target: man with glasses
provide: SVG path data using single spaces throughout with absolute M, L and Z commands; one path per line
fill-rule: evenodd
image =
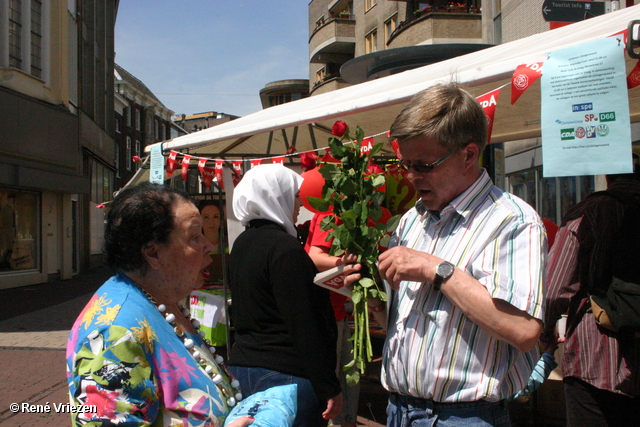
M 479 158 L 487 142 L 487 121 L 483 110 L 475 98 L 455 83 L 434 86 L 416 95 L 391 125 L 390 137 L 398 140 L 402 166 L 420 198 L 415 207 L 404 215 L 392 239 L 392 247 L 379 257 L 379 271 L 391 290 L 388 305 L 388 332 L 383 358 L 382 383 L 390 391 L 387 426 L 510 426 L 506 400 L 525 386 L 538 357 L 536 345 L 542 329 L 543 268 L 546 255 L 546 235 L 540 218 L 528 204 L 494 186 L 486 171 L 479 166 Z M 358 278 L 359 264 L 345 266 L 347 285 Z

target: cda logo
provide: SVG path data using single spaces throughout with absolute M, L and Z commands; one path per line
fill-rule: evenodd
M 597 126 L 596 131 L 597 135 L 601 137 L 606 137 L 609 133 L 610 132 L 609 127 L 605 124 L 601 124 Z
M 570 128 L 568 129 L 561 129 L 561 140 L 574 140 L 575 138 L 575 133 L 574 128 Z

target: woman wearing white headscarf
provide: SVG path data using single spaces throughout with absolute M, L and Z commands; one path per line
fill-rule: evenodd
M 336 352 L 336 325 L 327 290 L 312 284 L 317 269 L 297 239 L 295 224 L 302 203 L 298 195 L 303 178 L 283 165 L 259 165 L 248 171 L 234 191 L 233 202 L 234 214 L 247 229 L 235 240 L 230 256 L 230 286 L 233 297 L 231 316 L 235 340 L 230 353 L 230 370 L 239 381 L 244 394 L 250 395 L 274 386 L 295 383 L 298 388 L 298 411 L 293 426 L 327 426 L 327 420 L 337 415 L 342 404 L 339 382 L 335 374 Z

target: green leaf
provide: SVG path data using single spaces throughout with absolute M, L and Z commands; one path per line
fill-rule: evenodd
M 345 375 L 347 383 L 349 386 L 353 386 L 357 385 L 360 379 L 360 373 L 356 370 L 351 370 Z
M 380 174 L 373 176 L 372 183 L 374 188 L 377 188 L 385 184 L 386 180 L 384 175 Z
M 352 293 L 351 297 L 352 301 L 354 304 L 358 304 L 362 299 L 362 292 L 354 290 Z M 360 282 L 365 279 L 360 279 L 359 283 Z
M 375 281 L 373 279 L 369 278 L 361 278 L 358 282 L 360 286 L 365 287 L 363 288 L 368 288 L 375 285 Z M 355 300 L 354 303 L 356 303 Z
M 328 210 L 330 206 L 330 202 L 324 199 L 316 197 L 310 196 L 306 198 L 308 199 L 307 200 L 311 206 L 319 211 L 324 212 Z
M 394 216 L 393 216 L 387 221 L 386 226 L 386 232 L 394 232 L 397 227 L 402 217 L 403 216 L 399 214 Z

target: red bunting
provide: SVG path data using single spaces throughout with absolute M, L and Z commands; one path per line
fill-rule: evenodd
M 397 139 L 393 139 L 391 142 L 391 145 L 394 152 L 397 158 L 400 159 L 402 158 L 399 148 L 399 144 Z
M 639 60 L 631 71 L 627 77 L 627 83 L 628 89 L 631 89 L 637 87 L 640 83 L 640 60 Z
M 543 62 L 535 62 L 537 63 L 522 64 L 517 67 L 513 74 L 511 85 L 512 89 L 511 94 L 511 104 L 513 105 L 517 100 L 542 74 Z
M 189 164 L 192 157 L 191 155 L 186 155 L 186 153 L 183 157 L 181 171 L 182 177 L 185 182 L 187 182 L 188 178 L 188 176 Z
M 499 94 L 501 88 L 499 88 L 480 96 L 476 98 L 483 108 L 488 120 L 488 137 L 487 141 L 490 142 L 491 138 L 492 130 L 497 102 Z
M 215 169 L 213 168 L 208 167 L 204 167 L 200 170 L 202 181 L 207 189 L 211 189 L 211 183 L 213 180 L 215 173 Z
M 285 165 L 284 164 L 285 156 L 277 156 L 279 157 L 275 157 L 272 159 L 272 163 L 277 164 Z
M 371 151 L 373 147 L 373 137 L 367 137 L 362 140 L 360 147 L 360 152 L 361 154 L 365 154 Z
M 250 159 L 251 168 L 253 168 L 257 166 L 261 165 L 262 161 L 262 159 L 252 159 L 251 161 Z
M 243 173 L 242 164 L 242 160 L 233 160 L 232 163 L 233 172 L 234 172 L 232 176 L 234 188 L 239 183 L 242 177 Z
M 224 189 L 223 174 L 223 170 L 224 160 L 219 160 L 219 159 L 215 161 L 215 175 L 218 185 L 221 189 Z
M 179 152 L 171 150 L 167 161 L 166 169 L 167 177 L 170 177 L 176 168 L 176 161 L 178 153 Z

